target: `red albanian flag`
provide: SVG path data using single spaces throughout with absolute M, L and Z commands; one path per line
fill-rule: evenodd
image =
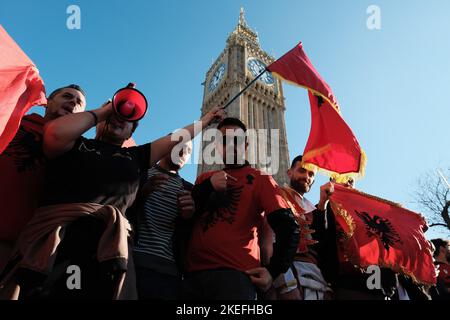
M 303 50 L 301 42 L 296 47 L 268 66 L 268 70 L 281 79 L 307 89 L 309 93 L 312 118 L 310 134 L 303 155 L 303 162 L 310 165 L 312 169 L 317 168 L 336 177 L 340 175 L 359 177 L 364 174 L 366 157 L 353 133 L 340 114 L 338 103 L 331 89 L 312 64 Z
M 330 204 L 336 219 L 336 223 L 343 231 L 343 247 L 345 251 L 344 255 L 349 262 L 362 268 L 366 268 L 370 265 L 376 265 L 391 268 L 394 272 L 404 274 L 411 277 L 415 282 L 430 285 L 436 284 L 436 274 L 429 242 L 425 238 L 424 232 L 427 228 L 425 220 L 421 215 L 406 209 L 395 203 L 352 189 L 335 184 L 335 190 L 331 197 Z
M 304 88 L 316 94 L 321 96 L 337 109 L 338 109 L 338 103 L 329 86 L 320 75 L 304 52 L 301 41 L 299 44 L 280 58 L 266 68 L 276 76 L 290 83 Z
M 15 42 L 7 33 L 4 28 L 0 25 L 0 154 L 1 154 L 17 132 L 21 120 L 24 114 L 34 105 L 42 105 L 46 104 L 45 90 L 43 82 L 36 67 L 33 63 Z
M 314 95 L 311 91 L 308 91 L 311 111 L 311 127 L 309 137 L 303 153 L 303 161 L 308 164 L 313 164 L 334 177 L 339 181 L 339 176 L 344 177 L 351 176 L 355 177 L 362 176 L 364 173 L 366 159 L 365 155 L 352 131 L 341 116 L 331 104 L 321 96 Z

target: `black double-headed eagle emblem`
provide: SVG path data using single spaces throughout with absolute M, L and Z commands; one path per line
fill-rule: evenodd
M 375 214 L 372 218 L 367 212 L 360 212 L 356 210 L 355 211 L 358 217 L 365 223 L 367 234 L 370 237 L 377 237 L 383 244 L 386 251 L 396 243 L 403 243 L 399 235 L 394 228 L 389 220 L 385 218 L 382 218 Z
M 213 192 L 210 197 L 207 206 L 207 214 L 201 218 L 202 221 L 203 231 L 206 231 L 217 223 L 220 222 L 226 222 L 231 224 L 235 221 L 235 217 L 237 210 L 242 191 L 244 186 L 229 186 L 225 192 Z
M 42 149 L 42 144 L 41 139 L 43 139 L 33 132 L 29 132 L 24 130 L 23 128 L 19 128 L 15 137 L 10 143 L 4 152 L 5 155 L 13 158 L 13 160 L 18 172 L 22 173 L 28 171 L 33 171 L 40 167 L 44 165 L 45 159 Z

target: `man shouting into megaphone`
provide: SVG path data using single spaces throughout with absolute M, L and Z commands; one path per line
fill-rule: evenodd
M 126 271 L 131 253 L 128 249 L 128 240 L 131 228 L 123 214 L 135 199 L 141 175 L 169 153 L 178 142 L 171 139 L 171 135 L 165 136 L 147 144 L 126 148 L 122 147 L 123 142 L 130 138 L 137 126 L 137 121 L 128 121 L 114 111 L 113 102 L 107 102 L 100 108 L 90 111 L 67 115 L 50 122 L 45 128 L 43 146 L 44 154 L 49 160 L 44 195 L 36 214 L 22 233 L 16 257 L 22 257 L 15 270 L 22 272 L 11 272 L 15 276 L 8 279 L 17 280 L 21 290 L 20 297 L 26 298 L 43 291 L 38 289 L 48 283 L 45 276 L 51 274 L 55 264 L 55 257 L 64 238 L 65 230 L 81 217 L 102 222 L 100 240 L 93 251 L 102 267 L 97 269 L 104 271 L 108 276 L 101 275 L 90 277 L 94 283 L 81 286 L 81 290 L 85 290 L 84 298 L 123 298 L 127 276 Z M 210 122 L 224 118 L 224 111 L 218 108 L 214 108 L 199 120 L 203 130 Z M 98 126 L 95 139 L 85 139 L 82 135 L 94 126 Z M 193 138 L 197 133 L 198 125 L 190 124 L 184 128 Z M 81 242 L 89 237 L 86 228 L 81 228 L 79 234 Z M 88 248 L 81 247 L 77 252 L 87 251 Z M 51 297 L 51 289 L 47 288 L 47 293 L 47 297 Z M 105 285 L 105 279 L 112 282 Z M 66 251 L 69 246 L 62 246 Z M 81 245 L 77 242 L 76 249 Z

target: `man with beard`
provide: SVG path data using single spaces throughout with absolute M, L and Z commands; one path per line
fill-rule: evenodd
M 148 178 L 138 195 L 137 214 L 135 242 L 133 252 L 136 268 L 137 285 L 138 295 L 140 300 L 156 299 L 173 300 L 180 298 L 179 292 L 181 283 L 182 269 L 180 256 L 185 252 L 179 252 L 176 232 L 178 230 L 177 226 L 182 227 L 183 221 L 191 218 L 194 211 L 194 204 L 190 191 L 193 185 L 181 178 L 178 172 L 187 163 L 192 151 L 192 141 L 189 141 L 180 148 L 179 152 L 173 152 L 165 157 L 157 164 L 148 170 L 147 174 Z
M 226 118 L 217 126 L 219 139 L 216 148 L 226 167 L 222 170 L 205 172 L 198 177 L 192 192 L 196 207 L 195 219 L 188 251 L 188 273 L 184 280 L 183 288 L 186 299 L 230 300 L 256 300 L 256 287 L 264 292 L 270 287 L 272 280 L 288 269 L 294 256 L 298 240 L 298 226 L 289 207 L 280 194 L 280 189 L 272 177 L 252 167 L 245 159 L 245 154 L 248 147 L 245 125 L 237 118 Z M 258 241 L 258 230 L 263 220 L 263 213 L 278 239 L 267 267 L 261 266 Z
M 54 295 L 59 298 L 77 297 L 99 299 L 114 299 L 134 297 L 134 290 L 127 296 L 127 284 L 132 285 L 127 279 L 131 278 L 130 270 L 134 270 L 128 248 L 131 229 L 128 221 L 124 216 L 125 211 L 134 202 L 139 186 L 141 175 L 163 158 L 178 144 L 178 140 L 173 140 L 171 135 L 162 137 L 150 143 L 128 148 L 122 147 L 123 143 L 130 138 L 137 126 L 137 122 L 124 121 L 114 110 L 110 101 L 100 108 L 94 110 L 72 114 L 54 120 L 45 127 L 43 143 L 44 154 L 49 160 L 44 193 L 39 206 L 30 222 L 24 229 L 19 239 L 16 257 L 12 271 L 2 281 L 7 284 L 12 282 L 20 286 L 20 299 L 29 299 L 42 296 L 40 292 L 46 292 L 46 297 L 56 292 L 47 286 L 47 277 L 55 271 L 55 259 L 65 236 L 65 231 L 82 219 L 91 220 L 72 232 L 74 240 L 81 241 L 90 235 L 89 229 L 92 225 L 93 233 L 91 245 L 92 253 L 82 246 L 83 250 L 79 250 L 76 241 L 72 241 L 68 251 L 64 251 L 70 260 L 77 253 L 89 253 L 89 260 L 93 255 L 98 263 L 92 270 L 92 283 L 85 282 L 79 290 L 69 290 L 66 286 L 63 293 L 68 296 Z M 224 111 L 217 106 L 202 117 L 198 124 L 192 123 L 184 128 L 191 138 L 212 121 L 223 119 Z M 86 139 L 82 135 L 95 126 L 97 130 L 96 139 Z M 85 279 L 89 270 L 81 268 Z M 86 257 L 82 256 L 83 263 Z M 90 265 L 90 260 L 85 263 Z
M 316 172 L 308 169 L 302 161 L 302 156 L 300 155 L 293 159 L 290 169 L 287 172 L 290 181 L 290 185 L 284 185 L 281 192 L 291 208 L 300 227 L 300 239 L 298 244 L 297 251 L 294 261 L 289 270 L 275 279 L 274 284 L 278 298 L 282 300 L 320 300 L 327 299 L 332 291 L 329 285 L 325 280 L 323 275 L 319 267 L 319 245 L 325 235 L 326 222 L 324 213 L 329 194 L 334 186 L 330 183 L 321 187 L 320 194 L 320 200 L 317 208 L 303 196 L 309 191 L 314 182 Z M 270 234 L 270 228 L 267 233 Z

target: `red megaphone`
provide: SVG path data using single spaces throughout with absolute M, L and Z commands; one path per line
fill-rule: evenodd
M 146 98 L 141 92 L 135 89 L 135 83 L 129 83 L 126 87 L 118 90 L 114 95 L 112 99 L 112 105 L 113 109 L 123 120 L 130 121 L 137 121 L 143 118 L 147 110 L 147 106 L 148 106 Z

